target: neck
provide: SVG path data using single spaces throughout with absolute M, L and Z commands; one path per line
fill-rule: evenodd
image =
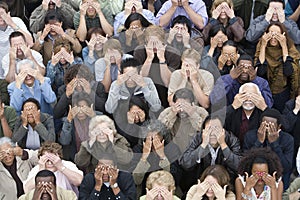
M 228 22 L 228 18 L 220 19 L 219 17 L 219 21 L 225 26 L 226 26 Z
M 255 185 L 254 188 L 256 194 L 259 195 L 263 192 L 264 188 L 264 185 Z
M 247 116 L 250 116 L 254 110 L 255 109 L 249 110 L 247 110 L 243 109 L 243 110 Z

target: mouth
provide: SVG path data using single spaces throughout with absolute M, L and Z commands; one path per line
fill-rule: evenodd
M 131 13 L 135 13 L 136 11 L 136 7 L 134 5 L 131 10 Z

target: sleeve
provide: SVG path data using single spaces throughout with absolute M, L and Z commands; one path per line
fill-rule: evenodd
M 169 128 L 167 129 L 171 129 L 173 126 L 177 118 L 177 116 L 176 118 L 177 113 L 173 112 L 171 107 L 166 108 L 164 111 L 163 110 L 160 114 L 158 120 L 159 120 Z
M 232 169 L 236 172 L 237 172 L 238 168 L 241 158 L 241 154 L 240 143 L 237 137 L 236 137 L 231 133 L 228 133 L 229 140 L 230 141 L 226 142 L 228 146 L 224 149 L 223 150 L 224 161 L 226 165 Z
M 6 107 L 5 111 L 7 112 L 4 112 L 7 122 L 9 126 L 12 131 L 14 130 L 15 124 L 17 120 L 17 115 L 15 109 L 11 107 Z
M 14 142 L 18 142 L 19 143 L 26 135 L 28 131 L 29 130 L 23 127 L 21 118 L 19 117 L 20 118 L 16 121 L 15 126 L 12 137 L 12 141 Z
M 154 111 L 152 112 L 157 112 L 161 107 L 161 102 L 158 95 L 156 88 L 153 82 L 150 78 L 144 78 L 145 81 L 146 79 L 147 86 L 141 89 L 143 90 L 144 96 L 146 100 L 149 104 L 150 106 L 150 110 Z
M 251 130 L 246 133 L 244 138 L 243 149 L 244 152 L 253 148 L 256 148 L 263 147 L 263 143 L 261 143 L 258 139 L 256 134 L 257 132 L 256 128 L 255 130 Z
M 46 116 L 48 116 L 45 122 L 42 122 L 38 124 L 34 127 L 34 130 L 38 132 L 39 136 L 45 141 L 55 141 L 55 135 L 54 126 L 53 117 L 49 115 Z
M 113 146 L 114 151 L 116 152 L 116 156 L 120 164 L 129 164 L 131 161 L 133 157 L 133 153 L 131 147 L 130 149 L 130 145 L 127 141 L 123 136 L 119 135 L 120 137 Z
M 282 200 L 290 200 L 289 194 L 290 195 L 292 193 L 296 192 L 298 189 L 299 187 L 300 189 L 300 178 L 296 178 L 289 186 L 289 188 L 284 192 L 282 196 Z
M 204 108 L 197 106 L 194 107 L 195 111 L 190 117 L 190 119 L 189 117 L 192 126 L 196 131 L 200 131 L 202 126 L 203 122 L 208 115 L 208 113 Z
M 133 178 L 136 185 L 138 185 L 142 184 L 142 182 L 147 171 L 149 170 L 150 166 L 149 162 L 146 160 L 147 161 L 142 161 L 141 158 L 137 165 L 132 174 L 133 174 Z
M 209 33 L 212 27 L 218 24 L 219 23 L 218 20 L 214 19 L 215 18 L 210 18 L 208 23 L 207 24 L 204 28 L 202 32 L 204 41 L 205 41 L 205 44 L 210 44 L 209 38 L 210 40 Z
M 94 173 L 88 173 L 83 179 L 81 185 L 80 183 L 79 192 L 79 200 L 97 200 L 101 199 L 99 197 L 101 194 L 101 192 L 94 189 L 95 184 Z
M 160 19 L 162 15 L 166 14 L 166 12 L 170 9 L 171 5 L 171 1 L 168 1 L 164 3 L 159 11 L 156 16 L 155 25 L 159 25 Z M 165 26 L 164 28 L 166 28 Z
M 235 42 L 239 42 L 243 39 L 245 31 L 244 29 L 244 25 L 243 20 L 239 17 L 235 17 L 229 20 L 229 27 L 228 27 L 230 31 L 233 35 L 234 36 L 234 40 Z
M 291 100 L 289 100 L 285 105 L 283 112 L 282 112 L 284 117 L 288 120 L 288 127 L 284 127 L 286 131 L 290 133 L 293 129 L 296 123 L 298 116 L 298 114 L 295 114 L 293 111 L 295 103 L 294 104 L 295 100 L 293 99 Z
M 113 25 L 114 29 L 114 36 L 116 37 L 120 36 L 119 35 L 120 30 L 118 30 L 121 24 L 121 19 L 125 17 L 124 13 L 126 12 L 123 11 L 119 13 L 115 16 L 115 17 Z
M 104 75 L 106 70 L 106 64 L 104 58 L 102 58 L 98 59 L 95 63 L 95 75 L 96 81 L 102 81 L 104 79 Z
M 10 96 L 10 106 L 14 108 L 18 113 L 21 112 L 22 105 L 25 100 L 24 94 L 23 90 L 19 89 L 15 87 L 15 82 L 14 82 L 8 85 L 8 92 Z
M 118 178 L 118 183 L 120 186 L 121 193 L 117 194 L 119 200 L 136 200 L 137 198 L 136 187 L 134 183 L 133 177 L 129 173 L 123 172 L 126 173 L 126 176 Z
M 40 85 L 42 93 L 44 99 L 48 104 L 52 104 L 52 103 L 56 102 L 56 96 L 51 87 L 51 82 L 49 78 L 45 77 L 44 83 Z
M 36 8 L 33 12 L 30 17 L 29 22 L 30 31 L 33 31 L 31 32 L 36 33 L 41 30 L 44 24 L 44 21 L 43 21 L 47 13 L 47 11 L 43 9 L 42 5 L 40 5 L 40 6 Z
M 81 144 L 79 152 L 75 154 L 74 162 L 80 167 L 85 167 L 89 165 L 91 160 L 91 154 L 85 149 L 87 148 L 82 145 Z
M 105 91 L 103 84 L 100 82 L 98 82 L 96 90 L 95 99 L 95 110 L 97 111 L 101 111 L 99 112 L 105 113 L 105 104 L 107 100 L 108 96 L 108 95 Z
M 72 138 L 73 126 L 72 121 L 71 123 L 66 119 L 63 124 L 62 130 L 58 139 L 60 143 L 60 144 L 65 145 L 69 145 L 71 142 Z
M 298 150 L 296 158 L 296 165 L 298 174 L 300 174 L 300 148 L 298 148 Z
M 80 21 L 80 11 L 79 11 L 74 14 L 73 21 L 75 29 L 76 31 L 78 29 Z
M 257 42 L 261 36 L 262 36 L 265 31 L 265 30 L 269 24 L 266 20 L 265 17 L 265 15 L 261 15 L 263 16 L 259 16 L 253 20 L 245 34 L 245 37 L 247 41 L 252 42 Z
M 254 81 L 252 82 L 258 85 L 263 97 L 264 97 L 266 103 L 269 108 L 271 108 L 273 106 L 273 102 L 274 102 L 272 93 L 269 86 L 268 81 L 267 81 L 264 79 L 262 79 L 261 83 Z
M 68 98 L 66 95 L 65 91 L 65 87 L 63 88 L 60 87 L 58 93 L 58 98 L 60 95 L 60 97 L 54 107 L 53 111 L 54 115 L 53 115 L 55 119 L 58 119 L 64 117 L 64 115 L 68 112 L 69 108 L 68 106 L 71 105 L 71 101 L 72 97 Z
M 120 97 L 120 92 L 121 86 L 118 85 L 116 81 L 114 81 L 111 85 L 110 90 L 108 96 L 108 98 L 105 104 L 105 108 L 108 113 L 113 113 L 117 107 L 118 105 L 118 101 Z
M 297 23 L 290 19 L 286 17 L 285 21 L 283 23 L 288 32 L 288 34 L 294 42 L 296 44 L 300 44 L 300 31 L 298 26 Z
M 54 79 L 56 74 L 56 70 L 54 70 L 58 67 L 53 65 L 52 64 L 51 60 L 49 60 L 47 64 L 46 77 L 48 77 L 50 79 L 51 83 L 54 83 Z

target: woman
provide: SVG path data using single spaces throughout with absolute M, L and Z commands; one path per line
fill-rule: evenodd
M 125 29 L 125 31 L 121 32 L 119 35 L 119 40 L 122 45 L 123 49 L 123 53 L 124 52 L 128 54 L 133 55 L 134 49 L 139 45 L 140 45 L 144 44 L 144 40 L 143 35 L 144 29 L 151 25 L 151 24 L 142 14 L 138 13 L 131 13 L 127 18 L 124 25 Z
M 87 65 L 93 74 L 95 73 L 95 61 L 104 56 L 103 53 L 103 46 L 104 44 L 107 40 L 105 33 L 100 27 L 94 27 L 88 30 L 86 41 L 87 46 L 83 48 L 82 52 L 82 56 L 84 61 L 84 64 Z
M 230 189 L 230 177 L 227 171 L 223 166 L 219 165 L 214 165 L 207 167 L 205 171 L 202 174 L 200 180 L 198 180 L 198 184 L 191 187 L 187 194 L 186 200 L 197 200 L 201 199 L 208 200 L 212 200 L 216 199 L 221 200 L 235 200 L 235 196 L 234 194 Z
M 140 200 L 152 200 L 157 199 L 173 200 L 177 200 L 181 199 L 174 195 L 173 194 L 175 190 L 175 182 L 173 177 L 172 174 L 167 171 L 161 170 L 160 171 L 152 172 L 147 179 L 146 186 L 146 191 L 147 191 L 146 195 L 140 197 Z
M 271 91 L 273 95 L 274 103 L 273 108 L 275 108 L 282 112 L 285 104 L 290 98 L 294 98 L 298 88 L 299 84 L 299 64 L 300 54 L 295 47 L 294 43 L 289 37 L 285 28 L 283 24 L 278 22 L 271 22 L 261 39 L 257 45 L 255 56 L 255 61 L 257 69 L 257 75 L 262 77 L 268 80 Z
M 221 54 L 218 58 L 218 62 L 217 64 L 219 71 L 221 75 L 229 74 L 231 69 L 235 66 L 237 65 L 237 61 L 239 57 L 240 56 L 239 51 L 237 44 L 233 41 L 231 40 L 229 40 L 225 42 L 222 47 Z
M 88 94 L 84 92 L 80 92 L 73 96 L 73 107 L 70 107 L 67 118 L 64 122 L 61 133 L 59 137 L 59 142 L 64 146 L 63 150 L 64 154 L 64 158 L 68 160 L 74 160 L 75 154 L 79 151 L 81 143 L 89 138 L 88 129 L 91 118 L 95 116 L 95 112 L 93 106 L 93 104 Z
M 283 182 L 281 181 L 282 171 L 282 166 L 278 157 L 277 154 L 268 148 L 257 148 L 249 151 L 246 155 L 241 161 L 239 167 L 239 176 L 236 180 L 235 183 L 237 200 L 247 199 L 250 200 L 258 199 L 269 200 L 278 200 L 282 198 L 283 186 Z
M 115 128 L 114 123 L 110 118 L 104 115 L 96 116 L 91 119 L 89 126 L 89 133 L 88 131 L 89 136 L 88 140 L 82 142 L 80 148 L 79 152 L 75 156 L 75 162 L 78 166 L 86 168 L 86 172 L 92 172 L 95 168 L 98 163 L 98 159 L 100 155 L 105 152 L 110 153 L 115 153 L 117 157 L 117 163 L 120 169 L 126 169 L 127 165 L 132 161 L 133 153 L 127 140 L 122 136 L 118 134 Z
M 245 30 L 244 29 L 244 25 L 243 21 L 240 17 L 236 17 L 234 13 L 233 3 L 232 0 L 214 0 L 213 3 L 211 11 L 212 12 L 212 16 L 210 19 L 208 24 L 204 27 L 203 31 L 204 39 L 207 45 L 210 41 L 209 40 L 209 33 L 211 28 L 219 24 L 220 24 L 225 28 L 226 32 L 226 36 L 227 36 L 229 40 L 232 40 L 236 42 L 240 42 L 243 39 Z

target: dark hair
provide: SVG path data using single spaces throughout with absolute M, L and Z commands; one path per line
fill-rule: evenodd
M 238 174 L 243 175 L 246 171 L 250 177 L 252 174 L 252 170 L 253 164 L 255 164 L 260 163 L 258 164 L 266 163 L 268 166 L 268 170 L 270 175 L 273 175 L 274 172 L 277 171 L 276 175 L 277 179 L 282 176 L 282 174 L 283 170 L 282 165 L 278 156 L 271 148 L 267 147 L 263 148 L 255 148 L 250 150 L 245 154 L 240 163 L 238 169 Z
M 171 28 L 172 28 L 177 24 L 181 24 L 185 25 L 184 24 L 186 25 L 188 29 L 188 33 L 191 35 L 192 22 L 185 16 L 183 15 L 179 15 L 173 19 L 171 24 Z
M 21 36 L 24 40 L 26 43 L 26 39 L 24 35 L 24 34 L 18 31 L 15 31 L 11 33 L 9 37 L 9 41 L 11 45 L 11 39 L 17 37 Z
M 89 41 L 90 41 L 90 40 L 92 36 L 92 34 L 99 34 L 103 36 L 104 37 L 106 37 L 106 35 L 102 28 L 98 27 L 93 27 L 88 30 L 86 40 Z
M 48 170 L 42 170 L 38 172 L 35 177 L 35 184 L 37 184 L 37 178 L 40 177 L 53 177 L 54 181 L 53 183 L 56 187 L 56 179 L 55 175 L 52 171 Z
M 0 8 L 3 8 L 7 14 L 9 11 L 9 7 L 7 3 L 3 1 L 0 1 Z
M 149 107 L 147 103 L 144 98 L 143 98 L 136 96 L 133 95 L 130 99 L 129 104 L 129 109 L 133 106 L 135 105 L 142 109 L 145 112 L 146 120 L 148 119 L 149 111 Z
M 278 2 L 283 4 L 283 9 L 285 9 L 285 2 L 282 0 L 269 0 L 268 5 L 269 8 L 271 2 Z
M 150 27 L 148 26 L 152 25 L 144 16 L 139 13 L 131 13 L 127 18 L 125 21 L 124 26 L 127 29 L 131 28 L 130 27 L 131 22 L 138 20 L 141 22 L 142 27 Z
M 40 104 L 38 100 L 34 98 L 29 98 L 23 102 L 22 107 L 22 112 L 24 110 L 24 106 L 26 103 L 31 102 L 35 104 L 37 107 L 39 111 L 40 109 Z
M 286 41 L 288 49 L 289 48 L 294 45 L 294 44 L 293 40 L 289 37 L 288 32 L 284 25 L 282 23 L 275 21 L 277 22 L 271 21 L 269 25 L 267 27 L 265 32 L 267 33 L 269 32 L 269 28 L 274 25 L 279 27 L 281 31 L 282 34 L 285 33 Z
M 182 88 L 178 90 L 174 93 L 173 100 L 173 102 L 176 102 L 178 98 L 179 99 L 185 99 L 190 101 L 190 103 L 193 103 L 195 99 L 193 92 L 189 89 L 185 88 Z
M 273 108 L 269 109 L 267 109 L 261 114 L 260 118 L 260 122 L 262 122 L 263 117 L 271 117 L 276 119 L 277 121 L 277 125 L 281 125 L 282 122 L 281 113 L 277 110 Z
M 62 15 L 58 12 L 55 10 L 49 10 L 46 15 L 44 19 L 44 23 L 47 24 L 48 24 L 50 20 L 56 20 L 54 21 L 62 22 L 63 18 L 62 20 Z
M 105 152 L 97 155 L 97 159 L 98 161 L 101 160 L 109 160 L 113 161 L 113 165 L 116 165 L 117 163 L 117 159 L 115 151 L 114 153 L 112 153 Z
M 89 82 L 90 82 L 95 79 L 94 76 L 90 70 L 86 65 L 82 64 L 74 64 L 68 69 L 64 76 L 64 80 L 65 84 L 66 85 L 77 76 L 78 76 L 85 79 Z
M 92 102 L 93 103 L 89 95 L 85 92 L 77 92 L 79 93 L 75 93 L 72 98 L 72 101 L 73 105 L 78 105 L 79 101 L 85 101 L 89 107 L 90 105 L 91 107 Z
M 251 61 L 252 67 L 254 65 L 254 61 L 250 55 L 246 54 L 241 54 L 237 61 L 237 66 L 241 60 L 246 60 Z
M 223 24 L 222 24 L 219 23 L 215 25 L 211 27 L 211 28 L 209 32 L 209 37 L 213 37 L 220 31 L 224 33 L 226 35 L 227 35 L 226 32 L 225 28 L 224 28 Z
M 172 138 L 171 132 L 164 123 L 163 123 L 159 120 L 155 119 L 157 120 L 151 120 L 142 127 L 143 135 L 144 138 L 146 138 L 149 132 L 156 132 L 163 138 L 164 142 L 165 145 L 171 142 Z
M 228 46 L 232 46 L 236 48 L 238 52 L 238 47 L 237 43 L 231 40 L 227 40 L 227 41 L 223 43 L 223 47 Z
M 137 68 L 138 72 L 140 69 L 140 63 L 134 58 L 128 58 L 124 60 L 122 60 L 120 68 L 121 68 L 121 73 L 123 74 L 125 68 L 129 67 L 133 67 Z
M 202 125 L 202 129 L 201 130 L 205 129 L 206 124 L 208 121 L 215 120 L 215 119 L 219 120 L 222 126 L 223 126 L 223 121 L 225 120 L 222 120 L 221 116 L 217 114 L 211 113 L 213 114 L 208 115 L 204 120 Z

